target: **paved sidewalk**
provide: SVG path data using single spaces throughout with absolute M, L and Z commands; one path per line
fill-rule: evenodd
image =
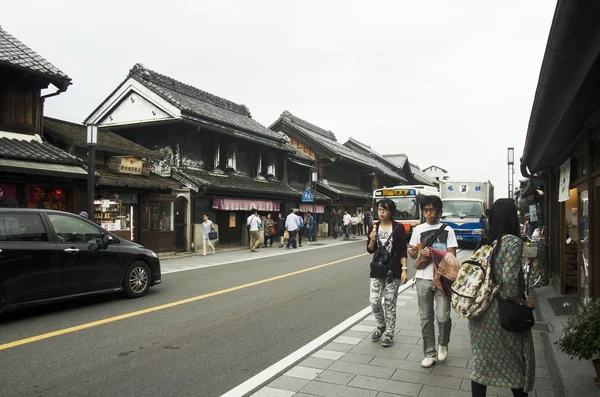
M 306 397 L 313 396 L 336 397 L 385 397 L 402 396 L 425 397 L 470 397 L 471 351 L 467 320 L 461 319 L 452 311 L 453 327 L 449 349 L 449 357 L 446 362 L 436 364 L 433 368 L 425 369 L 419 365 L 423 357 L 420 320 L 418 313 L 416 293 L 412 287 L 399 294 L 395 343 L 391 348 L 383 348 L 380 343 L 372 342 L 370 336 L 377 324 L 372 314 L 364 319 L 257 391 L 251 396 L 258 397 Z M 530 397 L 543 397 L 554 396 L 539 332 L 534 331 L 536 358 L 536 391 L 529 393 Z M 489 387 L 488 396 L 512 396 L 511 390 Z

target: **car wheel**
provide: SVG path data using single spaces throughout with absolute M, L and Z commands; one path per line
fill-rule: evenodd
M 126 296 L 130 298 L 137 298 L 146 294 L 150 287 L 151 273 L 147 264 L 142 261 L 135 261 L 127 269 L 123 282 L 123 288 Z

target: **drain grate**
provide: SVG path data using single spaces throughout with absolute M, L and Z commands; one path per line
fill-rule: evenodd
M 534 326 L 532 327 L 532 331 L 549 332 L 550 332 L 549 326 L 548 323 L 540 322 L 536 322 Z

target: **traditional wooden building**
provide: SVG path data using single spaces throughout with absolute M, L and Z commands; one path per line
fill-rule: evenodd
M 48 143 L 43 136 L 43 116 L 45 99 L 65 92 L 72 82 L 68 76 L 0 27 L 0 205 L 55 209 L 73 212 L 85 208 L 85 194 L 87 172 L 80 159 Z M 42 95 L 42 91 L 51 85 L 57 90 L 47 95 Z
M 177 227 L 187 220 L 178 218 L 176 208 L 170 208 L 158 217 L 142 217 L 141 203 L 149 202 L 162 195 L 172 195 L 183 188 L 182 184 L 168 176 L 156 175 L 151 169 L 153 164 L 163 159 L 159 153 L 146 148 L 106 129 L 99 129 L 98 142 L 96 149 L 96 170 L 98 177 L 96 181 L 95 213 L 89 214 L 91 219 L 106 229 L 122 238 L 139 243 L 157 252 L 168 252 L 184 250 L 190 245 L 186 238 L 185 227 Z M 44 134 L 50 143 L 87 162 L 87 154 L 86 129 L 84 125 L 57 119 L 44 117 Z
M 407 184 L 412 185 L 425 185 L 439 188 L 439 182 L 431 178 L 416 165 L 410 162 L 407 155 L 402 153 L 397 154 L 384 154 L 383 157 L 387 160 L 395 164 L 403 173 L 407 179 Z
M 265 127 L 253 119 L 247 107 L 209 93 L 136 64 L 124 80 L 98 107 L 86 120 L 86 124 L 96 124 L 149 149 L 157 150 L 163 158 L 153 168 L 156 174 L 171 176 L 188 189 L 170 197 L 159 197 L 157 204 L 160 212 L 175 202 L 176 214 L 185 211 L 190 214 L 187 227 L 195 247 L 201 246 L 201 229 L 202 215 L 207 214 L 217 226 L 220 245 L 238 245 L 247 243 L 246 218 L 254 207 L 263 215 L 270 213 L 274 216 L 292 203 L 297 204 L 300 195 L 285 180 L 285 160 L 289 155 L 301 161 L 307 157 L 289 146 L 286 136 Z M 153 207 L 142 205 L 142 216 L 149 212 L 154 213 Z
M 545 228 L 544 233 L 549 243 L 547 271 L 550 279 L 561 293 L 576 293 L 582 299 L 591 297 L 600 298 L 600 84 L 600 26 L 595 16 L 600 15 L 600 2 L 565 1 L 558 3 L 550 31 L 530 119 L 521 164 L 521 173 L 530 180 L 524 190 L 533 194 L 542 186 L 544 199 L 542 209 L 538 217 Z
M 307 155 L 312 159 L 312 163 L 302 164 L 291 160 L 287 161 L 288 176 L 292 178 L 299 176 L 298 182 L 310 184 L 314 182 L 312 178 L 312 170 L 317 170 L 317 192 L 323 192 L 332 199 L 332 207 L 342 211 L 346 210 L 351 213 L 371 208 L 373 186 L 380 181 L 391 184 L 400 184 L 406 182 L 406 178 L 386 162 L 364 154 L 364 150 L 345 146 L 338 142 L 334 133 L 293 115 L 288 111 L 284 111 L 279 118 L 269 127 L 274 131 L 282 133 L 289 137 L 291 146 Z M 318 218 L 319 222 L 329 222 L 330 211 L 327 211 L 325 219 Z

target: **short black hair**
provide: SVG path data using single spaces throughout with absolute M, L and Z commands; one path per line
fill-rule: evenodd
M 421 211 L 423 212 L 425 208 L 426 207 L 430 205 L 434 207 L 436 209 L 438 217 L 442 215 L 443 205 L 441 200 L 440 197 L 433 195 L 426 195 L 421 197 L 420 204 Z
M 256 209 L 252 209 L 251 213 L 257 215 L 258 214 L 258 210 Z
M 384 198 L 377 202 L 376 208 L 382 207 L 383 208 L 390 211 L 393 217 L 396 211 L 396 205 L 394 201 L 388 198 Z

